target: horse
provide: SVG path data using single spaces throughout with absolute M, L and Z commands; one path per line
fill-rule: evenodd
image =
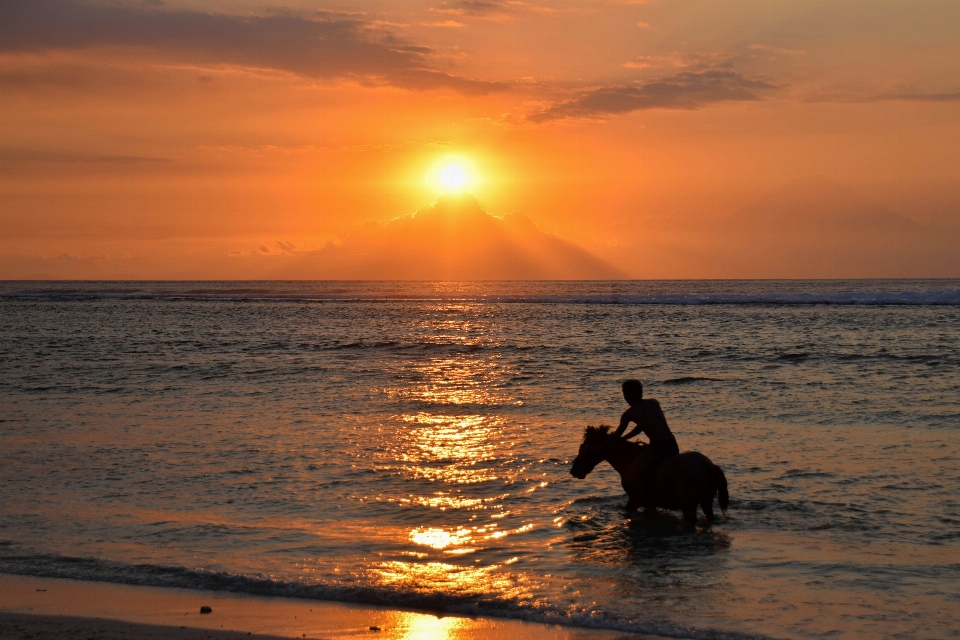
M 720 507 L 725 517 L 729 501 L 726 479 L 720 467 L 714 464 L 703 454 L 693 451 L 680 453 L 663 461 L 657 470 L 651 487 L 646 492 L 639 481 L 634 464 L 647 445 L 624 440 L 611 447 L 606 446 L 614 435 L 610 434 L 608 426 L 586 428 L 584 437 L 570 471 L 575 478 L 584 479 L 601 461 L 606 460 L 621 475 L 621 484 L 629 497 L 626 509 L 632 511 L 640 507 L 682 510 L 684 518 L 688 523 L 696 523 L 698 503 L 708 521 L 714 520 L 713 501 L 717 494 Z

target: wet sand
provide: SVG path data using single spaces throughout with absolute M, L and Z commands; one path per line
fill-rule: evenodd
M 296 599 L 259 597 L 226 593 L 134 586 L 0 574 L 0 640 L 32 638 L 38 640 L 47 638 L 115 640 L 142 640 L 164 638 L 175 640 L 222 640 L 244 638 L 318 638 L 333 639 L 366 637 L 388 640 L 413 639 L 487 640 L 549 638 L 572 640 L 613 640 L 617 638 L 643 638 L 639 635 L 505 620 L 443 615 L 382 607 Z M 200 614 L 201 605 L 211 607 L 212 613 Z

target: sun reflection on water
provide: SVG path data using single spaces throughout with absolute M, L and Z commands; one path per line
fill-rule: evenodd
M 410 539 L 417 544 L 434 548 L 434 549 L 443 550 L 455 545 L 459 546 L 469 541 L 472 537 L 472 533 L 470 529 L 466 528 L 459 528 L 453 531 L 450 531 L 439 528 L 416 528 L 410 532 Z
M 485 596 L 500 599 L 529 599 L 530 593 L 510 575 L 500 571 L 500 565 L 478 566 L 464 566 L 440 562 L 419 563 L 395 560 L 382 563 L 370 570 L 377 582 L 383 586 L 420 593 L 443 593 L 464 596 Z
M 410 540 L 419 545 L 430 547 L 448 554 L 462 554 L 471 553 L 477 550 L 465 545 L 475 545 L 483 541 L 497 540 L 510 535 L 523 533 L 533 530 L 534 524 L 526 524 L 511 530 L 507 529 L 499 529 L 497 523 L 487 523 L 482 525 L 466 527 L 447 528 L 437 527 L 419 527 L 412 529 L 409 535 Z
M 522 401 L 509 394 L 502 386 L 515 372 L 502 364 L 497 357 L 457 356 L 453 357 L 411 361 L 404 376 L 410 378 L 409 383 L 386 391 L 390 397 L 401 400 L 412 400 L 431 404 L 448 405 L 478 404 L 483 405 L 523 405 Z
M 457 495 L 450 495 L 443 492 L 436 492 L 429 496 L 417 496 L 413 495 L 404 498 L 400 498 L 396 501 L 402 504 L 423 506 L 425 507 L 436 508 L 442 511 L 449 509 L 465 509 L 470 510 L 483 509 L 487 503 L 503 499 L 506 495 L 497 496 L 490 498 L 469 498 Z
M 493 466 L 496 461 L 496 445 L 502 430 L 503 420 L 479 415 L 457 416 L 437 416 L 424 413 L 405 415 L 400 418 L 412 427 L 406 433 L 406 437 L 400 438 L 390 453 L 397 460 L 403 463 L 404 469 L 414 477 L 454 484 L 471 484 L 496 480 L 498 476 Z
M 402 630 L 402 640 L 451 640 L 462 637 L 461 631 L 465 631 L 466 622 L 463 618 L 455 617 L 438 617 L 424 614 L 404 612 L 399 612 L 394 627 Z
M 488 352 L 485 324 L 433 320 L 429 340 L 430 348 L 452 346 L 464 352 L 454 356 L 405 361 L 399 386 L 386 391 L 392 399 L 412 403 L 419 410 L 390 417 L 403 425 L 383 449 L 382 468 L 398 472 L 410 481 L 411 493 L 393 500 L 411 507 L 427 507 L 431 512 L 412 510 L 410 516 L 417 519 L 404 530 L 409 546 L 367 570 L 377 584 L 394 590 L 518 601 L 531 599 L 526 577 L 505 570 L 516 558 L 503 560 L 497 551 L 487 560 L 489 550 L 503 547 L 502 538 L 531 531 L 535 525 L 488 518 L 482 512 L 489 510 L 490 515 L 504 515 L 503 501 L 511 495 L 516 475 L 527 470 L 514 464 L 506 416 L 490 407 L 523 404 L 513 395 L 510 380 L 516 372 Z M 456 622 L 424 620 L 405 637 L 455 637 Z

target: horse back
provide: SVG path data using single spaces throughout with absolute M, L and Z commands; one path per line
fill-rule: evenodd
M 663 461 L 657 473 L 656 486 L 657 492 L 661 506 L 669 508 L 681 508 L 684 503 L 697 503 L 707 488 L 713 485 L 715 467 L 708 457 L 696 451 L 687 451 L 671 457 Z
M 687 451 L 667 459 L 662 463 L 661 472 L 665 471 L 671 475 L 680 475 L 688 477 L 696 477 L 711 478 L 713 463 L 708 457 L 701 453 L 696 451 Z

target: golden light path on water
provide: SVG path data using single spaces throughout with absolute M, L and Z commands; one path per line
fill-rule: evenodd
M 496 383 L 507 378 L 515 372 L 498 362 L 495 356 L 473 356 L 469 357 L 433 358 L 423 362 L 411 362 L 405 376 L 411 379 L 411 384 L 401 388 L 387 390 L 389 398 L 397 400 L 410 400 L 437 405 L 482 405 L 487 406 L 511 404 L 521 406 L 522 402 L 502 392 Z
M 514 579 L 498 572 L 499 565 L 476 567 L 439 562 L 418 563 L 399 561 L 390 561 L 381 564 L 377 569 L 381 584 L 414 591 L 436 590 L 444 593 L 462 595 L 486 595 L 511 598 L 517 597 L 524 598 L 524 590 L 518 589 Z
M 403 640 L 438 640 L 459 638 L 463 629 L 469 621 L 458 617 L 439 617 L 420 614 L 414 614 L 406 613 L 397 619 L 397 628 L 404 628 Z
M 459 416 L 436 416 L 420 413 L 415 415 L 405 415 L 400 419 L 414 427 L 407 431 L 409 438 L 399 443 L 400 449 L 396 455 L 397 459 L 408 464 L 406 469 L 415 476 L 439 481 L 445 484 L 468 484 L 497 480 L 494 469 L 480 465 L 495 461 L 496 443 L 503 421 L 495 418 L 491 419 L 479 415 Z
M 409 528 L 407 539 L 412 545 L 405 555 L 414 560 L 395 559 L 382 562 L 371 570 L 378 583 L 395 589 L 500 598 L 522 601 L 533 598 L 522 577 L 504 569 L 518 560 L 515 556 L 489 565 L 467 559 L 507 536 L 522 534 L 535 528 L 532 522 L 506 529 L 497 522 L 509 513 L 502 505 L 511 492 L 498 491 L 493 495 L 470 491 L 470 487 L 501 483 L 509 486 L 514 478 L 500 478 L 506 423 L 493 407 L 500 405 L 518 406 L 523 403 L 504 390 L 503 381 L 513 373 L 494 355 L 463 354 L 453 357 L 412 360 L 403 369 L 407 383 L 384 391 L 391 398 L 445 409 L 440 412 L 426 410 L 394 417 L 408 427 L 397 432 L 402 435 L 389 445 L 384 462 L 411 480 L 425 480 L 440 490 L 425 494 L 411 494 L 397 500 L 402 504 L 458 514 L 459 524 L 425 522 Z M 484 341 L 484 323 L 443 321 L 434 324 L 429 341 L 436 344 L 454 343 L 460 346 L 478 345 Z M 431 623 L 422 629 L 411 629 L 412 634 L 423 633 L 422 637 L 456 637 L 454 621 L 442 628 Z M 452 413 L 451 408 L 479 406 L 491 407 L 489 413 Z M 465 564 L 455 564 L 460 557 Z

